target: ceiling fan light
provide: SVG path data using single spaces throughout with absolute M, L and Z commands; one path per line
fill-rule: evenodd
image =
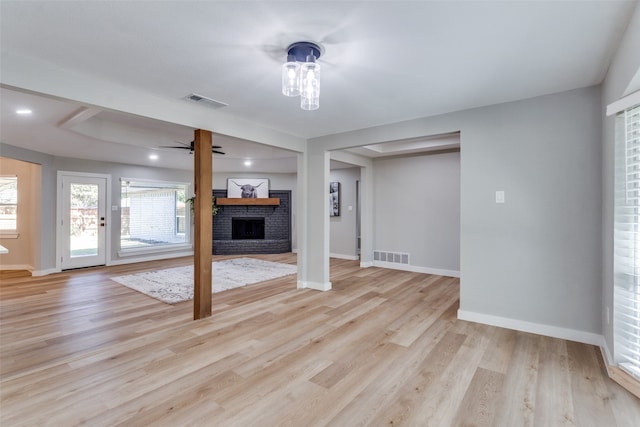
M 282 71 L 282 93 L 286 96 L 292 97 L 300 95 L 300 64 L 296 62 L 294 55 L 288 55 L 287 62 L 283 64 Z

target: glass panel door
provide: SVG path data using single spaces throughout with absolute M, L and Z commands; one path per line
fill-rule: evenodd
M 62 213 L 61 224 L 63 249 L 61 259 L 62 269 L 86 267 L 106 264 L 106 212 L 105 208 L 106 188 L 106 178 L 102 178 L 77 175 L 63 175 L 62 180 Z

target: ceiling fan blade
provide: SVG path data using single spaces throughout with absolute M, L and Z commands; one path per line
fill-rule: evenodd
M 171 148 L 186 149 L 190 149 L 190 147 L 186 146 L 160 146 L 157 148 Z
M 213 153 L 222 154 L 220 155 L 225 155 L 225 153 L 220 151 L 214 150 L 212 150 Z

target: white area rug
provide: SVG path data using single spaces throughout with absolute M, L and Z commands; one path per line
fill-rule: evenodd
M 194 279 L 193 266 L 186 266 L 122 276 L 114 277 L 110 279 L 123 285 L 166 303 L 172 304 L 193 299 L 193 283 Z M 212 263 L 212 292 L 214 293 L 297 273 L 297 265 L 272 262 L 250 258 L 239 258 Z

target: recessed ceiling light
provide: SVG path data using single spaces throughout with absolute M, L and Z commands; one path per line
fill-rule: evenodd
M 252 165 L 252 162 L 249 160 L 245 160 L 244 163 L 245 167 L 246 165 L 247 167 Z
M 150 160 L 156 160 L 158 159 L 158 155 L 156 154 L 150 154 L 149 157 Z
M 25 109 L 18 109 L 16 110 L 16 114 L 23 115 L 27 115 L 32 114 L 32 110 L 24 108 Z

